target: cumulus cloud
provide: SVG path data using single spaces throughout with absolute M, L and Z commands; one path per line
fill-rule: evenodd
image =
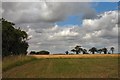
M 44 22 L 54 22 L 64 20 L 69 16 L 74 14 L 79 15 L 85 15 L 82 17 L 87 18 L 93 18 L 97 15 L 96 14 L 95 10 L 91 7 L 89 3 L 85 2 L 80 3 L 74 2 L 75 3 L 66 2 L 68 3 L 64 2 L 33 2 L 35 3 L 29 2 L 3 2 L 3 6 L 2 6 L 4 11 L 3 13 L 3 17 L 14 22 L 19 23 L 26 23 L 37 22 L 35 23 Z M 16 18 L 13 18 L 14 17 Z
M 83 47 L 88 49 L 94 46 L 98 48 L 102 48 L 105 47 L 109 48 L 113 46 L 116 50 L 117 52 L 118 44 L 118 11 L 108 11 L 101 14 L 96 15 L 96 13 L 94 9 L 92 8 L 91 7 L 89 3 L 43 3 L 45 2 L 37 3 L 28 3 L 13 2 L 9 3 L 5 2 L 4 4 L 3 2 L 3 14 L 2 14 L 5 19 L 12 21 L 16 23 L 16 26 L 21 27 L 21 29 L 23 29 L 28 33 L 30 40 L 28 41 L 29 45 L 29 47 L 28 51 L 35 50 L 37 51 L 42 50 L 48 50 L 52 53 L 59 53 L 59 52 L 63 53 L 67 50 L 69 50 L 69 51 L 77 45 L 81 45 Z M 60 26 L 54 23 L 56 22 L 65 20 L 69 15 L 83 15 L 83 20 L 81 25 L 77 25 L 61 26 Z
M 117 25 L 118 19 L 118 12 L 116 11 L 109 11 L 107 12 L 106 12 L 102 14 L 101 14 L 97 16 L 102 16 L 100 18 L 96 19 L 87 19 L 83 20 L 83 27 L 88 31 L 86 32 L 90 32 L 91 33 L 92 31 L 91 37 L 93 35 L 101 37 L 107 36 L 105 37 L 106 39 L 108 35 L 108 37 L 112 38 L 117 37 L 118 37 L 117 33 L 118 35 L 118 23 Z
M 98 48 L 102 48 L 105 47 L 109 48 L 113 46 L 116 50 L 117 52 L 118 46 L 118 33 L 117 16 L 118 12 L 116 11 L 109 11 L 99 15 L 101 15 L 101 17 L 94 19 L 87 19 L 83 20 L 83 22 L 81 26 L 75 25 L 67 26 L 62 27 L 57 25 L 51 26 L 50 27 L 45 29 L 43 28 L 42 27 L 41 33 L 37 32 L 36 33 L 33 28 L 33 32 L 34 31 L 33 33 L 31 29 L 27 30 L 32 32 L 29 32 L 33 34 L 33 38 L 28 42 L 31 44 L 29 49 L 31 50 L 32 49 L 38 50 L 41 49 L 45 49 L 49 50 L 54 53 L 57 52 L 64 52 L 65 50 L 69 50 L 73 48 L 74 48 L 75 45 L 81 45 L 83 47 L 88 49 L 94 46 Z M 34 49 L 33 46 L 36 46 Z

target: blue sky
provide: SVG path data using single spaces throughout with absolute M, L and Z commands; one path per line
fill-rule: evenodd
M 95 9 L 97 13 L 99 13 L 112 10 L 117 10 L 118 4 L 117 2 L 95 2 L 97 3 L 92 3 L 92 4 Z
M 117 2 L 92 2 L 91 5 L 95 10 L 97 14 L 104 13 L 102 12 L 110 11 L 117 10 L 118 4 Z M 82 21 L 82 14 L 81 16 L 75 15 L 71 15 L 73 16 L 68 16 L 68 18 L 66 20 L 55 23 L 60 26 L 69 25 L 67 24 L 72 25 L 81 25 Z
M 77 16 L 73 15 L 75 16 L 70 16 L 65 20 L 61 22 L 57 22 L 57 25 L 64 26 L 65 25 L 69 25 L 67 24 L 72 25 L 80 25 L 82 23 L 81 19 L 82 21 L 82 16 Z

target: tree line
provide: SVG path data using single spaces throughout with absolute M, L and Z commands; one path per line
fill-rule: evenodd
M 15 28 L 15 24 L 6 20 L 3 18 L 1 19 L 0 20 L 0 25 L 2 25 L 2 57 L 4 57 L 12 55 L 26 55 L 28 53 L 27 50 L 29 46 L 27 41 L 28 39 L 28 34 L 24 31 L 20 29 L 20 26 L 19 28 Z M 37 51 L 39 52 L 33 51 L 31 51 L 30 54 L 37 54 L 35 55 L 42 54 L 50 54 L 50 52 L 45 50 L 41 50 L 43 51 Z
M 46 55 L 50 54 L 50 52 L 45 50 L 41 50 L 43 51 L 37 51 L 39 52 L 33 51 L 31 51 L 30 54 L 33 55 Z
M 90 54 L 87 52 L 93 53 L 91 54 L 95 54 L 95 52 L 98 53 L 102 54 L 101 53 L 103 52 L 105 54 L 113 54 L 114 53 L 114 49 L 116 48 L 112 47 L 110 49 L 111 53 L 109 52 L 107 48 L 103 47 L 105 48 L 98 49 L 95 47 L 90 48 L 89 50 L 85 49 L 80 46 L 76 45 L 78 46 L 73 47 L 75 48 L 70 51 L 77 53 L 75 54 L 78 54 L 82 52 L 84 54 Z M 69 52 L 67 51 L 64 53 L 69 54 Z

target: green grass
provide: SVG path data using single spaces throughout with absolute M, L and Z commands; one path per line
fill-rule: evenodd
M 17 66 L 20 66 L 27 63 L 31 61 L 37 60 L 37 59 L 33 57 L 23 56 L 11 56 L 3 58 L 2 67 L 2 71 L 4 72 L 8 70 Z
M 26 62 L 26 64 L 21 64 L 21 60 L 20 63 L 20 65 L 15 66 L 11 68 L 7 68 L 7 70 L 5 71 L 3 71 L 3 78 L 117 78 L 118 76 L 118 59 L 115 57 L 109 58 L 105 57 L 107 58 L 87 58 L 71 59 L 45 59 L 29 60 L 27 60 L 31 62 Z M 11 63 L 11 60 L 5 60 L 3 62 L 4 66 L 3 67 L 4 70 L 4 67 L 12 65 L 14 64 L 15 65 L 19 63 L 19 59 L 17 63 L 15 60 L 15 64 L 14 63 L 14 62 Z M 9 61 L 11 64 L 8 65 L 8 63 Z M 5 64 L 4 62 L 8 61 Z M 6 64 L 6 66 L 4 65 Z M 24 60 L 23 61 L 24 63 Z

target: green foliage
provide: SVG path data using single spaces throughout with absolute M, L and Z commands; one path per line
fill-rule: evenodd
M 102 51 L 105 53 L 103 54 L 107 54 L 107 48 L 103 48 Z
M 88 54 L 87 49 L 82 49 L 83 54 Z
M 69 52 L 67 51 L 64 53 L 69 54 Z
M 97 52 L 101 54 L 103 50 L 102 49 L 98 49 Z
M 26 41 L 28 36 L 26 32 L 21 30 L 19 29 L 21 28 L 17 29 L 14 27 L 16 25 L 14 23 L 6 21 L 6 20 L 2 18 L 1 20 L 2 22 L 2 54 L 3 52 L 2 56 L 5 57 L 3 56 L 13 55 L 26 54 L 27 53 L 28 43 Z
M 30 54 L 36 54 L 36 52 L 35 51 L 31 51 Z
M 38 54 L 50 54 L 50 52 L 48 51 L 43 50 L 38 52 L 36 53 Z
M 114 51 L 114 47 L 111 47 L 112 55 Z
M 88 50 L 91 52 L 93 53 L 91 54 L 95 54 L 96 51 L 97 53 L 97 48 L 96 47 L 92 47 L 92 48 Z
M 70 51 L 75 52 L 77 53 L 75 54 L 79 54 L 82 50 L 81 46 L 77 46 L 79 45 L 75 46 L 75 48 Z
M 50 54 L 50 52 L 45 50 L 43 50 L 38 52 L 32 51 L 31 50 L 30 54 L 42 55 L 46 55 Z

